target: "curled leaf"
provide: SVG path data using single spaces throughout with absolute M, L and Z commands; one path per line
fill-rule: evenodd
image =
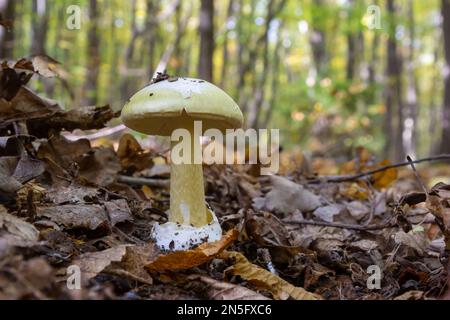
M 210 260 L 216 256 L 232 243 L 237 237 L 238 231 L 234 229 L 230 229 L 219 241 L 208 243 L 204 243 L 192 250 L 180 251 L 171 252 L 167 254 L 158 256 L 145 267 L 149 269 L 157 271 L 170 270 L 178 270 L 187 269 L 198 266 Z
M 243 254 L 233 251 L 231 252 L 225 251 L 219 257 L 226 259 L 232 258 L 236 263 L 228 269 L 228 271 L 246 280 L 262 287 L 265 289 L 270 291 L 275 299 L 280 300 L 290 297 L 297 300 L 318 300 L 322 298 L 319 295 L 311 293 L 302 288 L 294 286 L 285 280 L 270 272 L 249 262 Z

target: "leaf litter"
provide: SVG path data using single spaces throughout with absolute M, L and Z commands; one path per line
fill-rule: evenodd
M 151 225 L 167 221 L 169 168 L 164 150 L 145 150 L 131 133 L 123 133 L 117 148 L 96 145 L 86 139 L 70 140 L 65 136 L 68 131 L 101 129 L 119 115 L 108 106 L 88 106 L 66 110 L 50 99 L 38 95 L 26 86 L 32 77 L 58 77 L 64 80 L 68 75 L 57 61 L 45 56 L 37 56 L 30 59 L 2 62 L 0 70 L 0 299 L 194 299 L 434 299 L 447 296 L 447 265 L 450 240 L 450 185 L 441 182 L 426 190 L 419 176 L 408 168 L 398 169 L 385 160 L 376 162 L 366 149 L 358 148 L 354 159 L 340 166 L 340 176 L 321 176 L 316 173 L 329 171 L 331 160 L 320 158 L 309 160 L 303 155 L 281 170 L 283 176 L 257 177 L 250 166 L 204 166 L 206 199 L 218 217 L 225 232 L 224 238 L 215 243 L 201 245 L 189 251 L 170 253 L 159 251 L 150 239 Z M 82 272 L 83 285 L 81 291 L 67 288 L 68 267 L 77 265 Z M 379 289 L 369 289 L 370 273 L 366 270 L 374 265 L 379 267 L 382 275 Z

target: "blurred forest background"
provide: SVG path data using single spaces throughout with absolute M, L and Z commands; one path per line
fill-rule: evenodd
M 404 160 L 406 154 L 418 156 L 450 152 L 450 0 L 215 0 L 129 0 L 0 0 L 2 19 L 7 28 L 0 28 L 0 58 L 17 58 L 34 55 L 47 55 L 58 61 L 59 78 L 31 82 L 37 92 L 57 101 L 66 109 L 84 105 L 110 104 L 117 111 L 131 95 L 150 81 L 156 71 L 166 70 L 170 75 L 199 77 L 210 81 L 223 88 L 237 101 L 245 114 L 247 127 L 280 128 L 283 148 L 302 147 L 315 153 L 338 158 L 348 158 L 355 146 L 363 146 L 382 157 L 397 161 Z M 78 7 L 81 14 L 80 29 L 67 26 Z

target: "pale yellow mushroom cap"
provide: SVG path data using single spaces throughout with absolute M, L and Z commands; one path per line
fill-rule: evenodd
M 204 80 L 192 78 L 171 78 L 146 86 L 131 97 L 122 110 L 121 117 L 124 124 L 128 127 L 139 132 L 154 135 L 170 136 L 175 129 L 184 128 L 192 121 L 201 120 L 203 131 L 215 127 L 223 132 L 227 129 L 233 129 L 240 128 L 243 123 L 243 115 L 238 106 L 230 96 L 218 87 Z

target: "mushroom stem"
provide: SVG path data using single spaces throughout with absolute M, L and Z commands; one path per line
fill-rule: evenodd
M 212 218 L 208 212 L 205 203 L 203 175 L 203 171 L 202 164 L 194 164 L 195 152 L 202 152 L 199 144 L 200 136 L 194 131 L 193 126 L 188 128 L 191 138 L 191 164 L 175 164 L 172 160 L 171 165 L 170 190 L 170 208 L 169 221 L 186 225 L 192 225 L 195 227 L 200 227 L 206 225 L 211 222 Z M 177 142 L 172 142 L 172 148 Z

